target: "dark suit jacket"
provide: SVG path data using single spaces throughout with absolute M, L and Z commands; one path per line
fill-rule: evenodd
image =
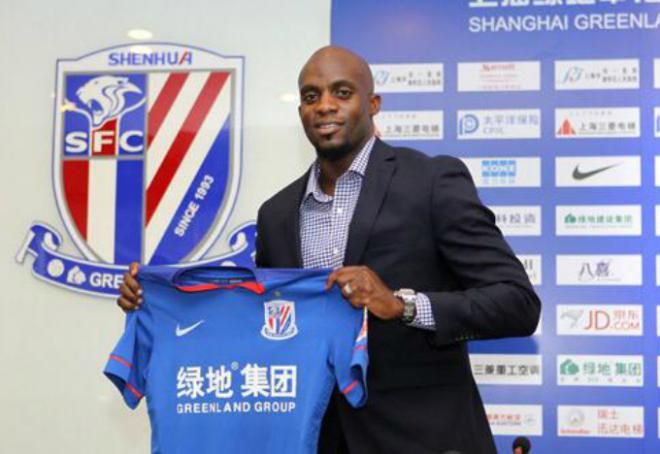
M 328 414 L 337 413 L 350 453 L 435 453 L 453 450 L 468 454 L 496 452 L 481 400 L 471 372 L 466 345 L 467 340 L 531 335 L 538 323 L 540 303 L 523 268 L 495 225 L 493 215 L 479 200 L 468 170 L 460 160 L 446 156 L 431 158 L 411 149 L 391 147 L 377 139 L 372 151 L 359 198 L 350 226 L 344 265 L 368 265 L 391 289 L 411 288 L 430 297 L 436 328 L 434 332 L 404 326 L 401 322 L 369 318 L 369 342 L 368 401 L 365 409 L 353 410 L 342 399 L 333 399 Z M 265 202 L 258 212 L 257 265 L 261 267 L 290 268 L 301 267 L 299 208 L 308 178 L 306 174 Z M 320 451 L 331 452 L 335 438 L 327 415 L 320 444 Z

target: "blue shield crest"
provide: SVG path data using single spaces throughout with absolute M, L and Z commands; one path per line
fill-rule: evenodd
M 293 337 L 298 333 L 298 329 L 296 325 L 295 306 L 293 302 L 281 300 L 275 300 L 264 303 L 264 314 L 265 322 L 260 333 L 266 338 L 272 340 L 285 340 Z
M 190 46 L 155 43 L 137 53 L 132 46 L 122 46 L 95 52 L 78 59 L 58 61 L 54 141 L 53 177 L 58 208 L 68 231 L 87 260 L 119 265 L 135 261 L 151 264 L 169 264 L 194 261 L 202 258 L 223 230 L 236 199 L 241 161 L 242 87 L 243 58 L 228 57 Z

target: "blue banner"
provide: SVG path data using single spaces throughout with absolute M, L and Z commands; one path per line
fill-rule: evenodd
M 106 264 L 88 261 L 58 252 L 62 242 L 60 234 L 52 227 L 45 223 L 37 222 L 31 226 L 24 242 L 15 258 L 18 263 L 23 263 L 28 255 L 34 256 L 32 271 L 34 276 L 51 284 L 78 292 L 96 296 L 114 298 L 118 297 L 118 289 L 123 281 L 123 275 L 127 270 L 129 266 Z M 239 227 L 230 234 L 229 243 L 230 252 L 214 257 L 209 257 L 197 262 L 178 264 L 178 266 L 208 265 L 237 266 L 254 267 L 254 256 L 256 232 L 256 223 L 249 222 Z
M 520 258 L 543 301 L 542 323 L 532 338 L 471 343 L 472 372 L 479 384 L 499 452 L 510 452 L 514 437 L 527 436 L 538 453 L 579 453 L 660 452 L 658 370 L 660 251 L 657 239 L 660 234 L 660 161 L 656 155 L 660 133 L 660 1 L 654 0 L 545 0 L 361 1 L 334 0 L 332 8 L 332 43 L 350 48 L 368 59 L 384 105 L 375 120 L 380 136 L 389 143 L 416 148 L 432 156 L 446 154 L 460 157 L 470 170 L 483 201 L 494 211 L 497 223 Z

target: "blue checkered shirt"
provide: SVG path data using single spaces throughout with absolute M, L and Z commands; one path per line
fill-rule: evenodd
M 337 179 L 334 196 L 329 196 L 322 191 L 319 182 L 320 168 L 317 161 L 313 164 L 310 172 L 305 194 L 300 207 L 300 226 L 302 259 L 304 268 L 340 268 L 343 264 L 347 242 L 349 226 L 354 212 L 375 138 L 371 138 L 365 145 L 346 172 Z M 416 308 L 416 316 L 410 326 L 434 331 L 435 326 L 429 298 L 425 294 L 417 293 Z

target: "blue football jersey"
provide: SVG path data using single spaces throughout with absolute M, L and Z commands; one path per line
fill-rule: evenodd
M 109 358 L 104 372 L 120 391 L 127 405 L 134 409 L 146 395 L 152 431 L 152 453 L 310 453 L 316 451 L 321 421 L 335 384 L 354 408 L 363 405 L 366 399 L 367 325 L 364 311 L 353 308 L 336 287 L 326 292 L 325 285 L 329 270 L 279 270 L 218 267 L 144 267 L 137 274 L 144 291 L 144 302 L 139 310 L 128 313 L 124 332 Z

